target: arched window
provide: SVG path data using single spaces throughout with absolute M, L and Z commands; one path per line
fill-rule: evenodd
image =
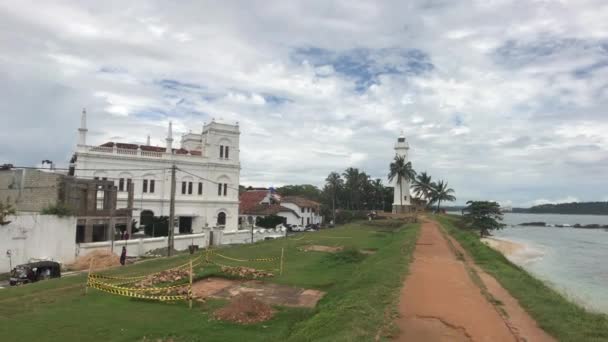
M 224 212 L 220 212 L 217 217 L 217 225 L 220 226 L 224 226 L 226 223 L 226 214 Z

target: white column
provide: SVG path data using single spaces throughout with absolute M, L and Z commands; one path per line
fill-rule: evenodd
M 86 126 L 86 109 L 83 109 L 81 117 L 81 124 L 79 130 L 78 128 L 79 134 L 79 141 L 78 145 L 81 146 L 86 146 L 86 135 L 88 130 Z
M 169 124 L 168 133 L 166 140 L 166 153 L 171 154 L 172 154 L 172 145 L 173 141 L 172 128 L 172 123 L 170 120 Z

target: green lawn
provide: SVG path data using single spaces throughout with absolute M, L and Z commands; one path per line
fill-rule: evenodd
M 472 257 L 476 263 L 500 282 L 502 286 L 510 292 L 538 323 L 541 327 L 560 341 L 608 341 L 608 315 L 599 314 L 590 312 L 569 301 L 563 296 L 521 268 L 511 263 L 500 253 L 488 247 L 479 240 L 478 234 L 468 230 L 457 228 L 457 217 L 443 216 L 436 216 L 444 229 L 455 238 Z
M 226 303 L 218 300 L 195 304 L 191 311 L 185 302 L 165 303 L 139 300 L 109 295 L 91 288 L 85 297 L 82 285 L 87 280 L 85 275 L 73 276 L 0 291 L 0 335 L 2 341 L 142 341 L 146 340 L 205 341 L 360 341 L 372 341 L 380 329 L 390 323 L 393 308 L 417 238 L 418 225 L 410 225 L 396 229 L 363 223 L 356 223 L 334 229 L 304 234 L 305 239 L 297 240 L 293 238 L 269 241 L 220 249 L 220 253 L 235 258 L 253 258 L 279 256 L 281 248 L 285 248 L 285 273 L 266 280 L 273 282 L 328 291 L 315 309 L 278 308 L 278 313 L 272 320 L 259 324 L 245 326 L 213 320 L 212 312 Z M 310 243 L 322 245 L 338 245 L 354 249 L 373 249 L 377 252 L 353 263 L 321 252 L 302 252 L 298 248 Z M 107 273 L 129 275 L 146 274 L 182 264 L 188 260 L 188 254 L 175 257 L 149 261 L 113 270 Z M 196 279 L 219 273 L 218 267 L 196 268 Z M 257 263 L 259 268 L 278 269 L 278 264 Z M 237 264 L 221 260 L 226 264 Z

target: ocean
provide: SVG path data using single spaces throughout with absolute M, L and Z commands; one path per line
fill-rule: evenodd
M 503 222 L 509 226 L 492 234 L 497 238 L 510 241 L 524 245 L 524 249 L 509 256 L 511 260 L 539 278 L 574 301 L 593 311 L 608 313 L 608 231 L 601 229 L 587 229 L 544 227 L 526 227 L 517 225 L 526 222 L 545 222 L 552 225 L 565 224 L 593 224 L 608 225 L 608 216 L 592 215 L 527 214 L 505 213 Z

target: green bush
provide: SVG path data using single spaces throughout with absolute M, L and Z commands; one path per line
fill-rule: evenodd
M 366 220 L 368 219 L 367 215 L 368 213 L 367 211 L 345 210 L 341 210 L 336 213 L 336 224 L 344 224 L 349 223 L 356 220 Z
M 261 217 L 257 217 L 256 222 L 256 226 L 266 228 L 274 228 L 278 225 L 284 222 L 285 219 L 283 217 L 276 215 L 268 215 L 270 216 Z
M 41 213 L 43 215 L 56 215 L 60 217 L 69 216 L 74 216 L 74 213 L 72 209 L 64 204 L 58 203 L 59 204 L 50 205 L 42 210 Z

